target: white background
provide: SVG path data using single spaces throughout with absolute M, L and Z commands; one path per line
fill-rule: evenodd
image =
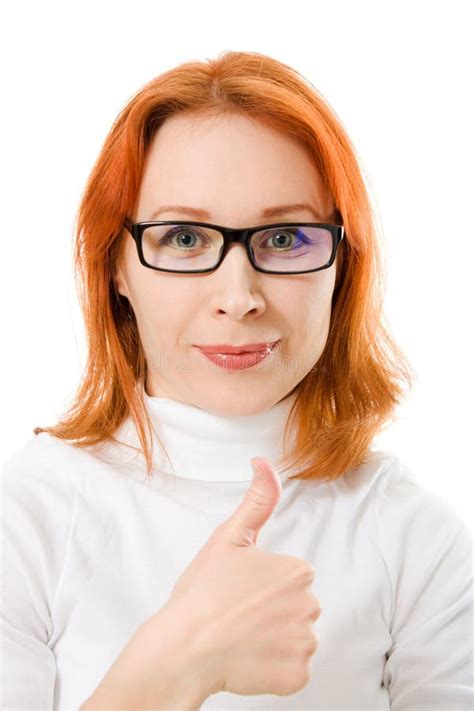
M 376 440 L 377 447 L 390 449 L 409 465 L 419 482 L 449 500 L 471 526 L 473 518 L 473 362 L 472 332 L 473 232 L 473 45 L 470 1 L 372 1 L 278 2 L 266 0 L 220 3 L 216 1 L 184 2 L 113 1 L 50 2 L 3 2 L 1 55 L 3 103 L 1 141 L 2 200 L 3 392 L 2 461 L 31 438 L 34 426 L 52 424 L 73 396 L 85 361 L 84 336 L 72 271 L 73 222 L 84 184 L 114 119 L 128 100 L 148 80 L 183 61 L 212 59 L 226 49 L 258 51 L 291 65 L 317 87 L 333 107 L 353 141 L 382 227 L 388 274 L 385 309 L 392 332 L 418 374 L 418 382 L 392 425 Z

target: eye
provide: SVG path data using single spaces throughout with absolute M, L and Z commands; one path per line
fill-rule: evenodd
M 270 243 L 270 247 L 282 248 L 280 251 L 291 249 L 294 245 L 294 238 L 298 238 L 298 244 L 309 244 L 310 242 L 302 231 L 297 228 L 292 228 L 288 229 L 277 229 L 264 241 L 274 240 L 273 246 Z M 258 246 L 269 246 L 263 243 Z M 279 239 L 283 235 L 283 240 Z
M 192 248 L 196 246 L 196 239 L 205 239 L 203 235 L 200 235 L 197 229 L 190 227 L 177 226 L 166 233 L 160 240 L 160 244 L 167 245 L 171 243 L 174 237 L 180 237 L 185 236 L 185 240 L 184 243 L 176 245 L 172 243 L 172 246 L 177 246 L 181 249 Z M 189 239 L 189 238 L 191 238 L 191 244 Z

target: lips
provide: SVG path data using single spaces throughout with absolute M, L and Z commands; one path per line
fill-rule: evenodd
M 264 344 L 248 344 L 253 348 L 264 345 L 263 349 L 237 353 L 226 353 L 220 350 L 216 353 L 212 353 L 199 346 L 198 349 L 203 357 L 212 362 L 222 370 L 230 372 L 248 370 L 267 359 L 271 359 L 273 354 L 277 350 L 280 340 Z M 229 345 L 220 344 L 217 348 L 229 348 Z M 233 348 L 241 349 L 243 346 Z
M 216 353 L 237 355 L 237 354 L 258 352 L 260 351 L 264 351 L 278 343 L 279 338 L 277 341 L 258 343 L 246 344 L 239 346 L 232 346 L 227 344 L 211 345 L 204 345 L 196 346 L 207 353 L 215 354 Z

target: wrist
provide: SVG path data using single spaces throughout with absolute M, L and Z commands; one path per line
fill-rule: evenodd
M 85 711 L 113 708 L 117 711 L 134 711 L 138 708 L 165 711 L 198 711 L 206 699 L 216 691 L 212 686 L 212 667 L 211 656 L 201 643 L 197 628 L 185 623 L 185 619 L 176 608 L 165 605 L 138 627 L 93 694 L 81 707 Z
M 147 650 L 154 649 L 158 650 L 156 665 L 151 671 L 156 680 L 158 670 L 163 680 L 163 685 L 170 696 L 169 709 L 196 711 L 209 696 L 219 691 L 220 687 L 216 675 L 215 651 L 208 641 L 205 631 L 197 618 L 189 619 L 185 611 L 181 611 L 177 602 L 168 602 L 138 628 L 134 637 L 134 644 L 138 656 L 145 662 Z M 175 708 L 171 703 L 171 698 L 176 704 Z

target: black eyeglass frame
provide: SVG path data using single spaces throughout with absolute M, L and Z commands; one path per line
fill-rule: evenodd
M 164 272 L 185 274 L 198 273 L 209 273 L 218 269 L 225 257 L 229 245 L 235 242 L 244 245 L 249 259 L 255 270 L 263 273 L 276 274 L 298 274 L 314 272 L 329 268 L 334 262 L 338 247 L 344 236 L 344 226 L 339 224 L 323 223 L 295 222 L 275 223 L 244 228 L 230 228 L 205 222 L 172 220 L 164 221 L 148 221 L 133 223 L 127 217 L 122 224 L 130 233 L 136 243 L 139 259 L 142 265 L 148 268 Z M 145 261 L 142 246 L 142 236 L 145 228 L 160 225 L 186 225 L 206 227 L 219 231 L 222 235 L 224 244 L 219 260 L 213 267 L 199 270 L 175 270 L 156 267 Z M 263 269 L 255 263 L 250 245 L 250 240 L 254 233 L 265 229 L 290 226 L 301 227 L 315 227 L 327 229 L 331 232 L 333 244 L 331 256 L 326 264 L 318 268 L 301 271 L 276 271 Z

